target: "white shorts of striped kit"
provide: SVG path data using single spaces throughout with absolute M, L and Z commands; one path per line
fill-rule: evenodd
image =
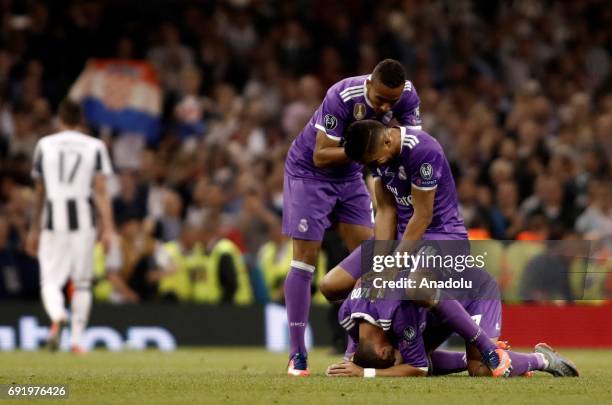
M 69 279 L 73 282 L 75 289 L 90 287 L 94 276 L 94 249 L 96 238 L 95 229 L 83 230 L 75 232 L 42 230 L 40 237 L 38 255 L 39 261 L 41 286 L 54 285 L 62 288 Z

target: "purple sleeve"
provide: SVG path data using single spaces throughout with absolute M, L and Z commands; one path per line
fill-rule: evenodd
M 329 89 L 320 107 L 315 113 L 314 121 L 316 129 L 324 132 L 331 140 L 340 141 L 343 137 L 348 114 L 348 110 L 346 105 L 341 99 L 334 87 Z
M 376 302 L 371 304 L 376 308 L 376 321 L 382 328 L 386 332 L 390 330 L 392 326 L 392 324 L 397 318 L 398 309 L 400 306 L 401 301 L 397 300 L 385 299 L 374 301 Z
M 445 158 L 440 146 L 435 142 L 429 142 L 426 144 L 418 144 L 413 150 L 410 157 L 411 159 L 410 167 L 412 187 L 422 190 L 432 190 L 436 188 L 441 178 L 445 162 Z
M 415 88 L 410 81 L 406 81 L 405 89 L 399 104 L 397 112 L 395 115 L 398 122 L 401 126 L 405 126 L 414 129 L 421 129 L 422 123 L 419 110 L 420 100 Z

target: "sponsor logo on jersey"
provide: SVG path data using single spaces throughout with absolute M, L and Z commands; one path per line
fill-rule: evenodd
M 327 130 L 332 130 L 336 128 L 337 126 L 337 118 L 334 116 L 330 114 L 328 114 L 324 116 L 324 125 Z
M 365 104 L 361 103 L 356 103 L 354 106 L 353 111 L 353 115 L 356 120 L 361 120 L 365 118 L 366 114 L 366 108 Z

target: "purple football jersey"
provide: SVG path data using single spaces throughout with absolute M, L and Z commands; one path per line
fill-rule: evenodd
M 463 220 L 458 212 L 458 202 L 455 185 L 451 170 L 442 148 L 435 138 L 423 131 L 404 127 L 400 127 L 401 135 L 401 153 L 388 163 L 380 166 L 373 171 L 373 175 L 380 178 L 383 184 L 395 197 L 398 215 L 397 236 L 400 240 L 408 223 L 414 212 L 411 193 L 412 187 L 422 190 L 431 190 L 436 189 L 434 204 L 433 218 L 422 239 L 467 239 L 467 234 Z
M 364 75 L 345 79 L 330 87 L 322 103 L 290 147 L 285 165 L 286 171 L 290 176 L 329 181 L 346 181 L 360 178 L 362 166 L 354 162 L 327 168 L 318 168 L 314 166 L 313 157 L 317 132 L 322 130 L 331 139 L 339 141 L 344 137 L 344 132 L 352 122 L 365 119 L 375 119 L 387 124 L 394 118 L 402 125 L 414 128 L 420 128 L 421 122 L 419 114 L 419 98 L 414 87 L 410 81 L 406 81 L 403 94 L 400 99 L 387 114 L 381 117 L 377 117 L 366 95 L 366 81 L 370 76 Z
M 352 291 L 350 298 L 344 301 L 338 313 L 339 322 L 355 342 L 359 342 L 358 320 L 366 321 L 383 329 L 391 340 L 392 345 L 400 351 L 404 363 L 426 370 L 428 369 L 428 362 L 422 334 L 426 325 L 426 311 L 410 301 L 390 300 L 370 300 L 363 298 L 364 292 L 359 286 Z

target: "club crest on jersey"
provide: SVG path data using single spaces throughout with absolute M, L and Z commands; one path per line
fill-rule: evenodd
M 365 118 L 366 114 L 366 106 L 362 103 L 356 103 L 354 106 L 353 111 L 353 115 L 356 120 L 361 120 Z
M 430 163 L 423 163 L 420 168 L 420 174 L 422 179 L 426 181 L 431 179 L 433 176 L 433 169 Z
M 408 341 L 409 342 L 415 339 L 416 337 L 416 331 L 414 327 L 410 326 L 409 326 L 404 329 L 403 334 L 404 340 Z
M 407 177 L 404 166 L 400 165 L 398 171 L 398 177 L 402 180 L 406 180 L 407 178 Z
M 301 218 L 298 225 L 298 230 L 303 233 L 307 232 L 309 225 L 308 227 L 308 222 L 305 218 Z
M 330 114 L 328 114 L 324 116 L 324 125 L 327 130 L 332 130 L 336 128 L 337 126 L 337 118 L 334 116 Z

